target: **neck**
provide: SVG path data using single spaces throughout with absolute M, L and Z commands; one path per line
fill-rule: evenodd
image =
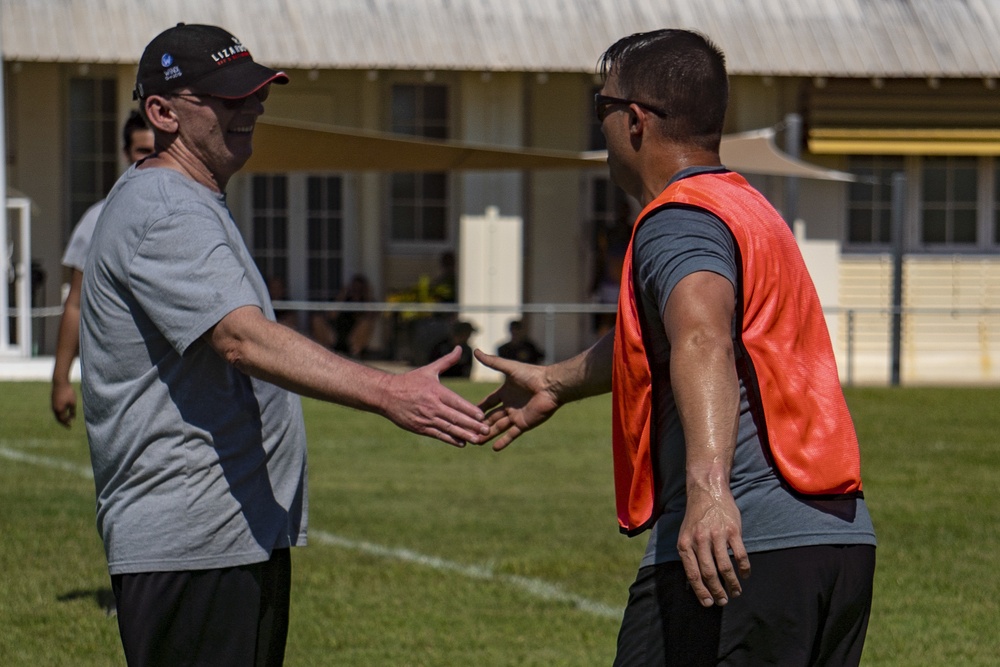
M 196 159 L 186 151 L 179 150 L 176 142 L 165 149 L 147 158 L 139 167 L 140 169 L 151 168 L 167 168 L 178 172 L 217 193 L 224 193 L 229 179 L 213 173 L 200 161 Z
M 722 165 L 718 152 L 674 144 L 651 155 L 646 167 L 642 172 L 642 190 L 638 200 L 644 208 L 652 201 L 666 188 L 668 183 L 679 173 L 685 169 L 692 167 L 720 167 Z

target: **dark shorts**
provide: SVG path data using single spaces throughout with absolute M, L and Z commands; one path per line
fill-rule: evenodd
M 702 608 L 689 587 L 681 563 L 674 562 L 641 568 L 631 589 L 620 632 L 615 663 L 616 667 L 729 665 L 848 666 L 859 664 L 870 613 L 875 562 L 875 547 L 867 545 L 813 546 L 750 554 L 751 576 L 742 582 L 743 593 L 723 607 Z
M 237 567 L 205 570 L 112 575 L 112 586 L 117 602 L 117 617 L 126 658 L 130 667 L 176 666 L 233 667 L 277 667 L 283 662 L 288 626 L 291 568 L 289 548 L 273 551 L 270 561 Z

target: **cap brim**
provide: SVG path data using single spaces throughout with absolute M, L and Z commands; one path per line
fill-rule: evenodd
M 216 96 L 221 98 L 236 99 L 248 97 L 269 83 L 286 84 L 290 80 L 284 72 L 274 70 L 251 60 L 247 59 L 243 62 L 227 66 L 209 75 L 190 85 L 192 92 Z

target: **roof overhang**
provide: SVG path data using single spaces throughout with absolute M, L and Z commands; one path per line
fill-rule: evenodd
M 596 169 L 605 167 L 606 151 L 580 152 L 514 147 L 439 140 L 283 119 L 261 119 L 257 123 L 254 139 L 254 155 L 243 170 L 252 173 L 307 171 L 366 171 L 411 172 L 468 170 L 498 171 L 507 170 Z M 729 168 L 743 173 L 843 181 L 855 180 L 851 174 L 823 168 L 791 157 L 778 149 L 774 142 L 774 128 L 724 136 L 720 150 L 722 161 Z

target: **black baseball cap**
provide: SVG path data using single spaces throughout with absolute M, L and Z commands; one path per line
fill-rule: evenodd
M 140 59 L 133 99 L 143 99 L 151 95 L 168 93 L 187 87 L 193 92 L 222 98 L 237 99 L 247 97 L 269 83 L 286 84 L 289 79 L 284 72 L 273 70 L 254 61 L 249 50 L 234 36 L 225 30 L 216 26 L 180 23 L 156 36 L 146 47 Z

